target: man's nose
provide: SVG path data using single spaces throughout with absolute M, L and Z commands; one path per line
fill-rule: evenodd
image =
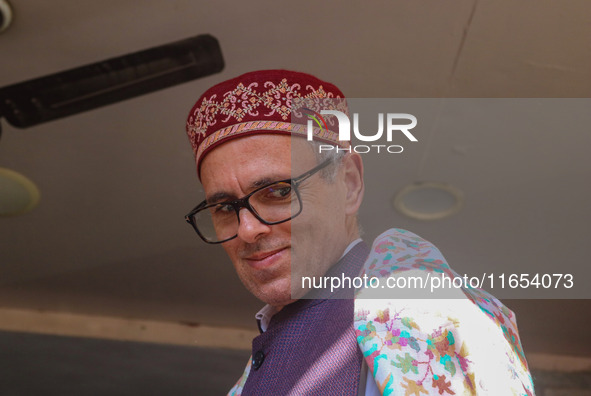
M 245 242 L 250 243 L 254 243 L 262 236 L 269 233 L 271 230 L 271 226 L 265 224 L 260 221 L 246 208 L 241 208 L 238 213 L 239 217 L 238 238 L 242 239 Z

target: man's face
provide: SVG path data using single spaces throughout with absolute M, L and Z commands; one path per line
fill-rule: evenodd
M 303 182 L 299 187 L 303 210 L 297 217 L 287 222 L 271 226 L 261 223 L 246 209 L 240 210 L 238 236 L 222 245 L 231 259 L 239 277 L 248 290 L 261 300 L 276 307 L 281 307 L 295 300 L 291 295 L 291 272 L 308 276 L 322 276 L 339 258 L 348 243 L 345 220 L 345 185 L 339 172 L 335 181 L 328 184 L 318 173 Z M 212 150 L 203 160 L 201 168 L 201 178 L 208 201 L 213 195 L 227 199 L 241 198 L 257 188 L 268 183 L 299 176 L 317 165 L 313 151 L 304 139 L 280 135 L 267 134 L 250 136 L 229 141 Z

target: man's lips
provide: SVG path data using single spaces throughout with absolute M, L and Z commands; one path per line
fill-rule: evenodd
M 289 254 L 287 247 L 274 250 L 265 252 L 259 252 L 255 254 L 249 256 L 244 259 L 250 266 L 256 269 L 260 269 L 268 267 L 274 264 L 286 254 Z

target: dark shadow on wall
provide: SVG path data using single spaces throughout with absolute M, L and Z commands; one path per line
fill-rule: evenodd
M 60 396 L 80 396 L 179 395 L 225 395 L 241 375 L 250 355 L 250 351 L 240 351 L 118 341 L 44 335 L 0 331 L 0 395 L 21 396 L 53 395 Z

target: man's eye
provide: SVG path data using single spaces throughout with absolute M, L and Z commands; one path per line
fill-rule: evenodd
M 214 211 L 215 214 L 221 214 L 219 215 L 227 214 L 233 212 L 233 206 L 228 204 L 217 204 L 219 205 L 215 206 Z
M 273 186 L 268 188 L 267 193 L 267 198 L 272 199 L 280 199 L 285 198 L 290 196 L 291 190 L 291 186 L 289 185 L 285 185 L 281 186 Z

